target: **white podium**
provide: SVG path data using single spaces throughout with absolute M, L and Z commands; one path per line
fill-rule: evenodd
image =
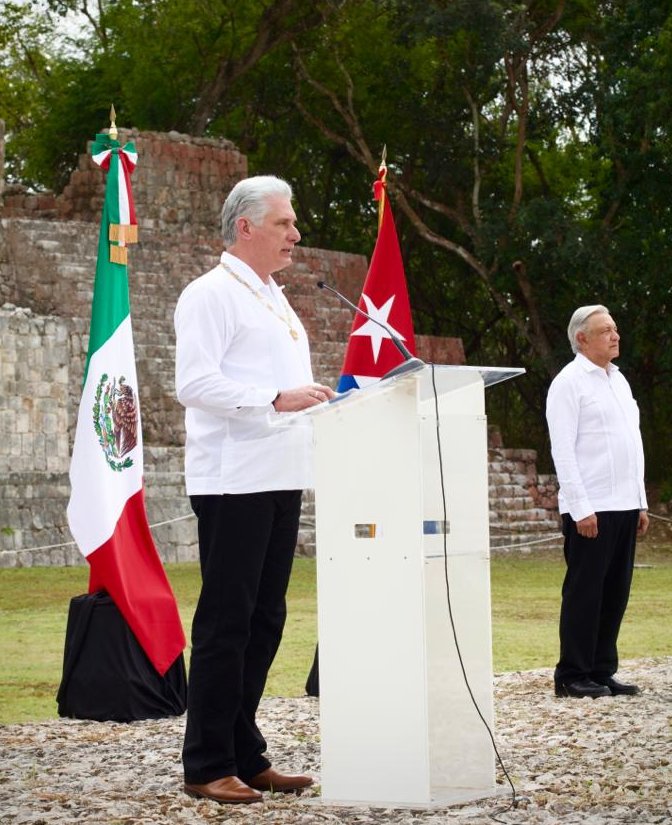
M 521 369 L 427 366 L 311 409 L 315 445 L 320 707 L 322 800 L 328 803 L 431 807 L 491 796 L 496 790 L 492 741 L 470 698 L 454 640 L 447 597 L 467 678 L 476 703 L 490 729 L 494 729 L 490 611 L 488 472 L 484 387 L 525 372 Z

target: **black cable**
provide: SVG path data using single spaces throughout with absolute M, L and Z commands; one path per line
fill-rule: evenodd
M 493 821 L 502 823 L 503 821 L 496 818 L 496 815 L 505 813 L 518 807 L 518 799 L 516 789 L 505 766 L 497 748 L 493 733 L 476 700 L 469 682 L 458 641 L 457 633 L 453 616 L 448 571 L 447 534 L 445 527 L 448 521 L 440 432 L 440 420 L 438 400 L 438 393 L 436 385 L 434 364 L 430 362 L 435 407 L 438 456 L 442 498 L 444 527 L 443 536 L 444 573 L 448 611 L 455 646 L 464 681 L 472 703 L 488 734 L 499 764 L 511 788 L 511 802 L 508 807 L 494 812 L 490 817 Z

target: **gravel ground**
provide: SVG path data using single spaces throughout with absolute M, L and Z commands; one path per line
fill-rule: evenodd
M 341 822 L 345 825 L 437 825 L 441 823 L 524 823 L 548 825 L 598 825 L 672 823 L 672 657 L 625 662 L 618 677 L 638 682 L 644 691 L 640 696 L 593 700 L 557 699 L 552 696 L 552 671 L 540 670 L 495 676 L 496 741 L 505 766 L 516 788 L 518 807 L 502 812 L 511 801 L 511 794 L 474 804 L 437 810 L 385 809 L 329 806 L 320 801 L 319 786 L 300 796 L 266 795 L 263 803 L 250 806 L 224 806 L 188 798 L 181 790 L 180 750 L 184 724 L 184 717 L 123 724 L 68 720 L 0 727 L 0 823 L 131 825 L 196 825 L 211 823 L 318 825 Z M 263 701 L 259 715 L 274 763 L 279 769 L 304 770 L 319 778 L 318 700 L 309 698 L 288 699 L 270 698 Z M 511 791 L 500 768 L 497 781 Z

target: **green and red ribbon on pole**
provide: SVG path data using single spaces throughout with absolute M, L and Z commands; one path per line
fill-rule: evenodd
M 130 177 L 136 166 L 138 156 L 133 143 L 129 142 L 123 146 L 114 138 L 106 134 L 98 134 L 92 148 L 92 160 L 109 174 L 106 188 L 105 207 L 109 220 L 109 261 L 127 265 L 127 244 L 137 243 L 138 239 L 137 221 L 131 186 Z

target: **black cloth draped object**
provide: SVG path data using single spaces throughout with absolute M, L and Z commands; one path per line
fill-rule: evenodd
M 126 722 L 180 715 L 186 711 L 187 683 L 183 654 L 179 656 L 163 676 L 158 673 L 142 649 L 110 596 L 102 591 L 71 598 L 67 624 L 62 679 L 57 696 L 59 716 L 100 721 Z

